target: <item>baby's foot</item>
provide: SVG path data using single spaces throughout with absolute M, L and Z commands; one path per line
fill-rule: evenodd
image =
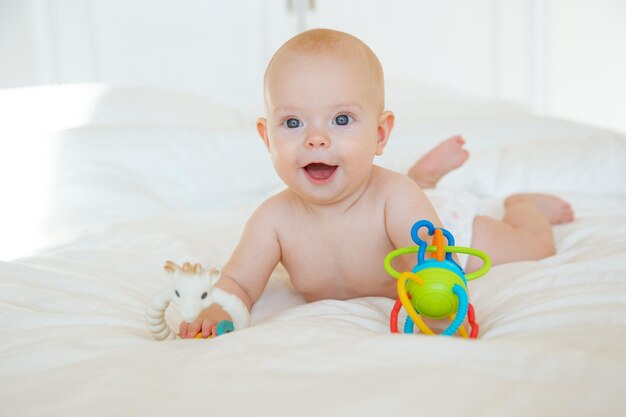
M 407 175 L 423 188 L 434 188 L 441 178 L 449 172 L 459 167 L 466 161 L 469 156 L 469 152 L 463 148 L 465 142 L 461 135 L 457 135 L 441 142 L 426 154 L 419 159 L 409 170 Z
M 574 212 L 572 206 L 566 201 L 556 196 L 548 194 L 532 193 L 514 194 L 506 199 L 505 204 L 509 204 L 521 201 L 528 201 L 534 204 L 548 220 L 552 224 L 560 224 L 572 222 L 574 219 Z

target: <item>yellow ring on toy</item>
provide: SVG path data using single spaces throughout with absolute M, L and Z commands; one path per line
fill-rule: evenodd
M 434 335 L 435 333 L 428 327 L 412 305 L 408 297 L 406 289 L 406 281 L 410 279 L 419 285 L 423 285 L 424 283 L 423 279 L 411 272 L 403 272 L 399 277 L 397 284 L 398 294 L 400 300 L 405 309 L 415 324 L 419 328 L 422 333 L 429 335 Z

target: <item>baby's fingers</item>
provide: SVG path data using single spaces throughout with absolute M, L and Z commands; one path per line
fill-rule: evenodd
M 211 320 L 205 319 L 202 323 L 202 337 L 206 338 L 210 336 L 212 332 L 212 328 L 214 327 L 216 323 L 215 322 Z
M 184 338 L 192 338 L 194 337 L 200 332 L 202 324 L 200 320 L 198 319 L 197 319 L 190 323 L 187 323 L 186 332 L 184 333 L 181 332 L 181 337 Z
M 179 325 L 179 334 L 181 338 L 185 338 L 187 334 L 187 330 L 189 325 L 189 323 L 185 321 L 182 321 Z

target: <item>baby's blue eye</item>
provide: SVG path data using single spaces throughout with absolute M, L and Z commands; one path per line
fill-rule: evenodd
M 284 122 L 284 125 L 289 128 L 292 129 L 297 128 L 302 126 L 302 124 L 298 119 L 294 118 L 290 118 Z
M 348 115 L 342 114 L 337 116 L 336 116 L 334 120 L 334 124 L 341 126 L 343 126 L 348 125 L 351 121 L 352 123 L 352 117 Z

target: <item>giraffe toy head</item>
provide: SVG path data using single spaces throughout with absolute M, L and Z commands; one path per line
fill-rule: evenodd
M 171 301 L 177 304 L 179 313 L 182 319 L 188 322 L 194 321 L 200 314 L 203 310 L 215 302 L 213 291 L 215 283 L 219 280 L 220 272 L 218 268 L 205 269 L 198 263 L 192 265 L 188 262 L 185 262 L 182 267 L 171 261 L 167 261 L 163 268 L 170 273 L 172 277 L 171 296 Z
M 176 335 L 170 328 L 165 319 L 165 312 L 171 302 L 177 304 L 180 315 L 186 322 L 193 322 L 203 310 L 213 304 L 218 304 L 233 320 L 224 320 L 218 323 L 217 335 L 220 334 L 219 325 L 225 322 L 230 329 L 221 329 L 226 332 L 247 327 L 250 322 L 250 316 L 249 307 L 237 296 L 214 286 L 220 277 L 220 272 L 217 268 L 205 269 L 199 264 L 184 263 L 182 267 L 168 260 L 163 268 L 172 276 L 172 284 L 155 293 L 150 299 L 146 307 L 146 320 L 148 328 L 156 340 L 175 339 Z

